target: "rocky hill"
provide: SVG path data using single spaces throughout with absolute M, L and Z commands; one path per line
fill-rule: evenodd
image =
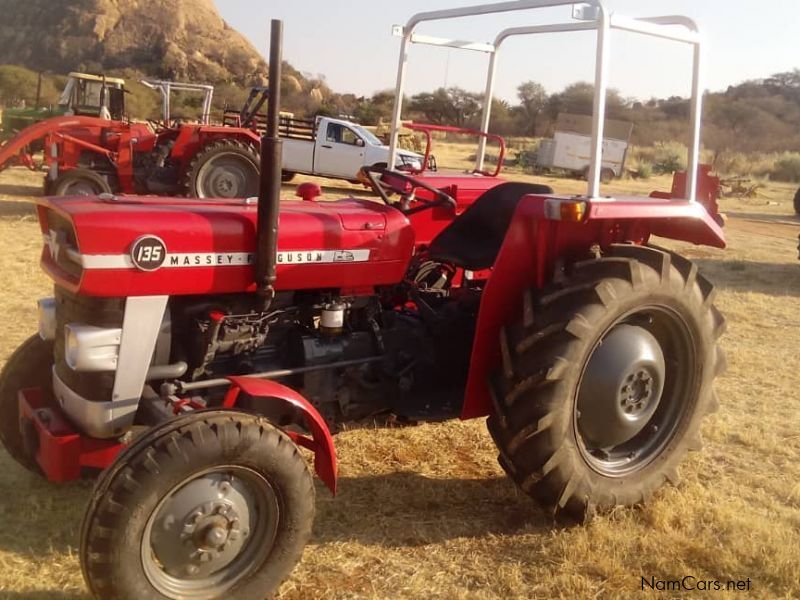
M 185 81 L 226 82 L 248 85 L 265 77 L 266 64 L 253 45 L 224 21 L 211 0 L 0 0 L 0 63 L 22 65 L 31 69 L 63 73 L 75 70 L 95 72 L 134 69 L 152 76 Z

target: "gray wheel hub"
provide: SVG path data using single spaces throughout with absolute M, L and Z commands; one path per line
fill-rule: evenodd
M 277 529 L 278 515 L 278 500 L 268 482 L 252 471 L 242 468 L 220 468 L 199 475 L 181 485 L 163 499 L 149 520 L 142 545 L 142 557 L 145 574 L 158 591 L 170 598 L 198 598 L 215 597 L 258 566 L 268 555 Z
M 225 154 L 215 157 L 202 167 L 198 175 L 198 186 L 201 196 L 206 197 L 237 198 L 247 196 L 248 190 L 252 190 L 257 184 L 257 171 L 246 159 L 234 154 Z
M 613 328 L 595 349 L 589 360 L 582 380 L 578 398 L 578 427 L 585 444 L 591 449 L 603 450 L 615 447 L 630 440 L 642 431 L 657 410 L 663 392 L 666 368 L 664 356 L 658 340 L 647 330 L 642 327 L 628 324 L 620 324 Z
M 65 195 L 87 195 L 85 196 L 95 195 L 98 193 L 97 186 L 93 182 L 81 179 L 75 181 L 68 186 L 65 191 Z

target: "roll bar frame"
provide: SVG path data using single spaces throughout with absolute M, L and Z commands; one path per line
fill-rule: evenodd
M 144 79 L 139 82 L 152 90 L 157 90 L 161 93 L 162 103 L 162 117 L 165 125 L 169 125 L 171 114 L 171 93 L 174 91 L 180 91 L 199 92 L 204 95 L 201 119 L 201 124 L 208 125 L 210 121 L 214 89 L 214 86 L 202 84 L 187 83 L 159 80 Z
M 490 55 L 485 89 L 481 131 L 488 134 L 499 50 L 506 39 L 516 36 L 585 31 L 597 31 L 590 171 L 588 177 L 587 198 L 599 198 L 603 140 L 606 109 L 607 80 L 610 30 L 616 29 L 692 45 L 693 51 L 690 132 L 688 147 L 688 173 L 684 199 L 692 202 L 696 201 L 702 107 L 702 58 L 703 36 L 697 24 L 689 17 L 674 15 L 632 18 L 609 12 L 601 0 L 589 0 L 577 3 L 573 0 L 516 0 L 504 2 L 474 5 L 455 9 L 419 13 L 411 17 L 404 27 L 395 26 L 393 32 L 401 41 L 392 123 L 389 164 L 395 164 L 397 152 L 409 49 L 410 44 L 421 44 L 482 52 Z M 472 42 L 417 35 L 414 30 L 420 23 L 475 16 L 565 6 L 573 5 L 573 21 L 534 26 L 509 28 L 498 33 L 493 43 Z M 481 138 L 476 161 L 476 171 L 483 171 L 487 138 Z

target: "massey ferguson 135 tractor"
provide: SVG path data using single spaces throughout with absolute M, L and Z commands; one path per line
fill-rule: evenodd
M 452 197 L 439 190 L 430 201 L 413 194 L 420 184 L 411 173 L 383 172 L 384 204 L 351 198 L 328 202 L 280 199 L 279 92 L 269 96 L 266 134 L 262 141 L 261 188 L 258 199 L 197 201 L 103 195 L 40 199 L 37 209 L 45 240 L 40 264 L 55 283 L 54 297 L 40 301 L 40 329 L 10 357 L 0 377 L 0 434 L 7 451 L 25 467 L 59 483 L 101 470 L 81 529 L 80 558 L 87 586 L 97 598 L 262 598 L 274 592 L 300 559 L 313 527 L 315 488 L 300 448 L 314 452 L 313 470 L 333 493 L 337 487 L 337 461 L 332 435 L 341 424 L 390 415 L 404 421 L 485 418 L 509 478 L 553 515 L 582 520 L 597 511 L 641 503 L 666 482 L 677 480 L 677 467 L 688 450 L 699 447 L 701 420 L 718 406 L 712 385 L 725 363 L 717 344 L 725 322 L 713 303 L 713 289 L 688 259 L 650 244 L 652 235 L 724 248 L 724 233 L 695 197 L 700 116 L 699 35 L 691 20 L 677 17 L 630 19 L 611 14 L 596 0 L 583 7 L 577 17 L 539 31 L 597 31 L 598 47 L 592 170 L 586 196 L 560 196 L 541 186 L 509 182 L 491 189 L 424 246 L 418 246 L 409 214 L 454 208 Z M 691 43 L 696 52 L 689 170 L 684 199 L 601 197 L 598 192 L 609 32 L 614 27 Z M 570 4 L 569 0 L 525 0 L 418 14 L 403 31 L 407 42 L 421 21 Z M 273 22 L 269 80 L 280 81 L 281 22 Z

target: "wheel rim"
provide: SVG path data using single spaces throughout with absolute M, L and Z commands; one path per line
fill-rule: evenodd
M 694 408 L 695 396 L 692 392 L 696 384 L 697 358 L 690 328 L 679 315 L 667 307 L 654 306 L 639 309 L 625 315 L 608 328 L 595 346 L 582 374 L 574 409 L 574 427 L 583 459 L 598 473 L 612 477 L 623 477 L 642 469 L 656 459 L 679 432 Z
M 158 592 L 169 598 L 189 598 L 194 599 L 218 597 L 259 568 L 270 554 L 274 543 L 280 516 L 278 496 L 272 486 L 262 475 L 246 467 L 225 465 L 194 474 L 173 488 L 160 502 L 148 520 L 141 545 L 141 558 L 146 577 Z
M 248 160 L 237 154 L 218 154 L 201 167 L 197 177 L 197 192 L 200 197 L 241 198 L 252 196 L 257 193 L 258 181 L 258 172 L 255 166 Z

